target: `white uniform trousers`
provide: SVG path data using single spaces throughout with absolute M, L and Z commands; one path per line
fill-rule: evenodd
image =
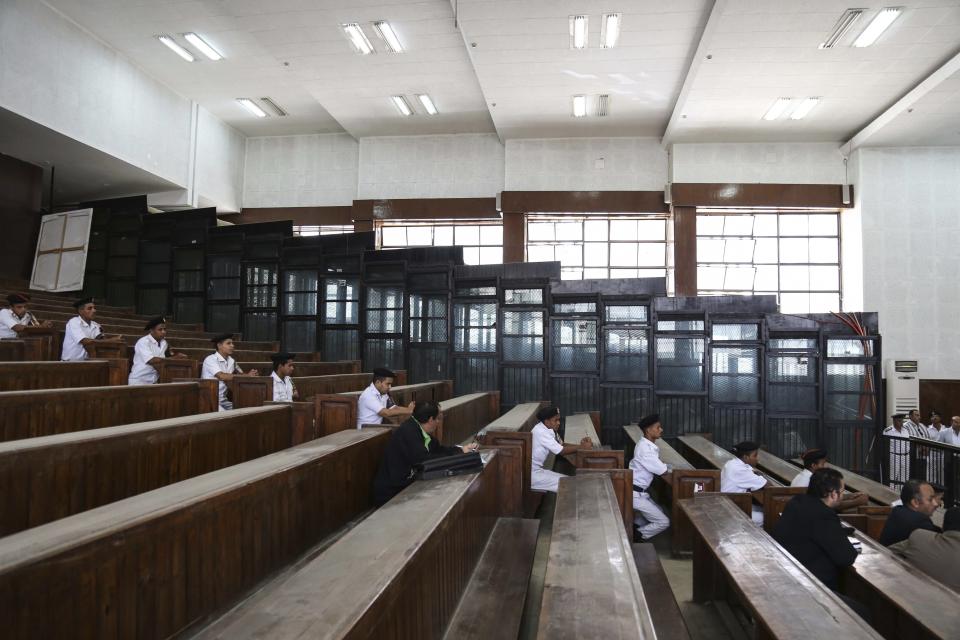
M 646 541 L 667 529 L 670 525 L 669 518 L 646 492 L 642 493 L 635 491 L 633 493 L 634 523 L 638 528 L 642 537 Z
M 763 507 L 755 504 L 752 507 L 751 520 L 757 525 L 762 527 L 764 522 L 764 516 Z
M 549 491 L 554 493 L 558 492 L 560 478 L 568 477 L 563 474 L 542 468 L 533 470 L 531 478 L 531 489 L 541 491 Z

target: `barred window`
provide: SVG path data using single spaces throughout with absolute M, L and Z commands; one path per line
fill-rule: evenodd
M 447 220 L 433 223 L 421 223 L 410 221 L 385 221 L 379 224 L 378 235 L 380 248 L 392 248 L 430 246 L 463 246 L 464 263 L 469 265 L 484 264 L 498 264 L 503 262 L 503 227 L 501 221 L 471 220 Z

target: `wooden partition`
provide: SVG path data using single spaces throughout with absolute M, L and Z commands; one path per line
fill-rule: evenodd
M 262 406 L 264 402 L 273 401 L 273 378 L 257 376 L 235 376 L 226 384 L 232 399 L 234 409 Z
M 294 375 L 292 379 L 302 401 L 307 400 L 318 394 L 335 394 L 353 392 L 360 392 L 371 384 L 372 376 L 368 373 L 351 373 L 347 374 L 341 374 L 310 376 Z M 395 386 L 402 386 L 406 384 L 406 370 L 396 371 Z M 299 374 L 299 370 L 295 369 L 295 373 Z
M 128 370 L 128 362 L 122 358 L 108 360 L 92 360 L 69 362 L 32 361 L 0 363 L 0 391 L 19 391 L 37 389 L 74 388 L 96 386 L 114 386 L 127 384 Z
M 42 361 L 60 361 L 63 336 L 56 328 L 34 327 L 26 327 L 18 334 L 25 344 L 25 360 Z
M 452 617 L 499 514 L 496 479 L 498 455 L 489 455 L 483 472 L 414 483 L 307 564 L 277 580 L 199 634 L 198 638 L 228 638 L 235 640 L 308 636 L 319 638 L 440 638 Z
M 217 380 L 193 380 L 188 382 L 162 385 L 96 387 L 5 392 L 0 392 L 0 441 L 14 440 L 137 422 L 217 411 Z
M 583 414 L 567 415 L 565 422 L 564 440 L 565 444 L 579 444 L 583 438 L 589 438 L 593 444 L 594 449 L 579 451 L 572 455 L 564 456 L 578 469 L 624 469 L 624 451 L 601 448 L 598 434 L 599 418 L 598 414 Z
M 531 492 L 532 454 L 532 435 L 530 430 L 535 426 L 537 412 L 549 403 L 545 401 L 518 405 L 486 426 L 482 431 L 478 439 L 484 446 L 502 449 L 509 447 L 517 447 L 522 460 L 521 482 L 522 486 L 523 504 L 519 513 L 523 515 L 532 516 L 539 502 Z M 505 510 L 504 515 L 516 515 L 516 509 Z
M 235 349 L 232 355 L 235 361 L 258 362 L 268 361 L 273 352 L 268 350 L 247 350 Z M 201 348 L 190 347 L 184 348 L 171 347 L 179 353 L 183 353 L 191 359 L 195 359 L 201 362 L 215 351 L 215 346 L 211 342 L 209 347 Z M 272 365 L 266 365 L 267 375 L 269 375 Z M 243 367 L 245 371 L 248 368 Z
M 200 377 L 200 364 L 197 360 L 172 358 L 164 358 L 156 367 L 159 374 L 158 383 L 167 383 L 172 382 L 177 379 L 195 379 Z
M 84 346 L 89 358 L 94 359 L 119 359 L 130 360 L 130 354 L 126 343 L 122 341 L 109 339 L 110 340 L 97 340 Z
M 305 362 L 295 361 L 295 373 L 297 377 L 308 376 L 316 376 L 355 373 L 361 373 L 360 361 L 348 360 L 346 361 L 316 362 Z M 272 372 L 272 362 L 259 360 L 236 362 L 245 371 L 258 370 L 260 375 L 269 376 Z M 206 355 L 212 353 L 208 351 Z
M 313 397 L 315 408 L 314 421 L 319 435 L 324 435 L 346 429 L 357 428 L 357 406 L 361 391 L 334 394 L 318 394 Z M 436 381 L 419 384 L 396 386 L 391 390 L 391 397 L 397 405 L 406 405 L 412 402 L 427 400 L 437 402 L 451 398 L 453 385 L 452 381 Z
M 9 340 L 0 340 L 0 362 L 14 362 L 26 360 L 26 346 L 24 340 L 17 340 L 11 339 Z
M 389 435 L 385 428 L 340 433 L 72 516 L 0 539 L 0 617 L 4 622 L 5 639 L 75 637 L 79 632 L 94 638 L 166 638 L 177 634 L 226 606 L 329 535 L 370 508 L 370 487 Z M 478 519 L 452 519 L 468 538 L 476 535 L 481 548 Z M 369 554 L 346 568 L 350 572 L 383 570 L 383 562 L 372 563 Z M 409 601 L 436 602 L 437 598 L 422 598 L 418 589 L 405 585 Z M 420 574 L 426 579 L 439 574 L 435 557 Z M 445 556 L 456 566 L 470 566 L 459 553 Z M 485 505 L 495 509 L 495 496 L 487 495 Z M 326 585 L 322 581 L 309 590 L 318 594 Z M 463 538 L 443 539 L 445 548 Z
M 469 394 L 450 399 L 443 399 L 440 403 L 440 408 L 442 415 L 442 421 L 437 437 L 445 446 L 469 444 L 487 425 L 500 415 L 500 395 L 499 390 L 479 393 Z
M 209 472 L 285 449 L 296 444 L 298 426 L 293 406 L 276 404 L 268 407 L 242 409 L 89 430 L 79 432 L 0 443 L 0 537 Z

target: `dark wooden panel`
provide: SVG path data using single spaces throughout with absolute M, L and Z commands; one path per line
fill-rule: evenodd
M 955 415 L 960 415 L 960 380 L 946 380 L 920 379 L 920 411 L 925 420 L 933 410 L 941 414 L 944 424 L 950 425 L 950 418 Z
M 292 379 L 302 401 L 307 400 L 318 394 L 334 394 L 362 390 L 371 384 L 372 375 L 367 373 L 324 375 L 316 376 L 294 376 Z M 395 382 L 397 386 L 405 385 L 405 380 L 401 383 L 401 373 L 405 379 L 405 372 L 398 371 Z
M 197 360 L 185 359 L 164 358 L 156 367 L 159 374 L 158 383 L 169 383 L 176 379 L 182 379 L 199 378 L 200 374 L 200 364 Z
M 296 360 L 295 365 L 295 371 L 298 376 L 315 376 L 360 373 L 361 367 L 361 361 L 357 360 L 333 361 L 329 362 L 307 362 Z M 272 372 L 272 363 L 268 361 L 238 361 L 237 365 L 244 371 L 258 370 L 261 376 L 269 376 Z
M 504 191 L 501 195 L 501 209 L 505 212 L 519 212 L 523 213 L 544 212 L 548 213 L 559 212 L 584 213 L 598 212 L 609 213 L 669 213 L 669 207 L 664 201 L 664 191 Z
M 439 433 L 439 438 L 444 445 L 468 444 L 475 436 L 500 415 L 500 394 L 497 390 L 481 393 L 471 394 L 450 399 L 441 399 L 440 406 L 443 417 Z
M 0 362 L 17 362 L 26 360 L 26 346 L 24 340 L 0 340 Z
M 62 337 L 59 331 L 52 327 L 25 327 L 18 335 L 25 343 L 26 347 L 25 360 L 59 361 L 61 355 Z
M 515 212 L 504 212 L 502 216 L 503 220 L 503 263 L 520 262 L 525 262 L 525 246 L 526 232 L 525 217 L 523 213 Z
M 355 201 L 355 209 L 358 205 L 365 210 L 369 207 L 373 220 L 402 219 L 419 219 L 423 220 L 436 219 L 462 219 L 501 218 L 497 210 L 495 196 L 485 198 L 424 198 L 402 199 L 385 199 L 361 201 Z
M 848 208 L 853 206 L 853 186 L 850 187 L 850 202 L 844 205 L 842 195 L 842 185 L 834 184 L 768 184 L 746 183 L 673 183 L 671 190 L 674 208 L 680 206 L 697 207 L 715 206 L 724 207 L 814 207 Z
M 0 442 L 158 419 L 177 417 L 215 411 L 217 407 L 217 382 L 212 379 L 173 384 L 137 386 L 90 387 L 86 388 L 0 392 Z
M 264 402 L 273 400 L 273 378 L 260 376 L 234 376 L 227 384 L 229 396 L 232 400 L 234 409 L 262 406 Z
M 0 153 L 0 217 L 3 221 L 4 232 L 0 237 L 0 272 L 9 277 L 28 278 L 32 271 L 33 259 L 39 231 L 43 182 L 43 169 L 37 166 Z
M 338 434 L 217 471 L 0 539 L 0 612 L 6 638 L 75 637 L 78 633 L 97 638 L 167 638 L 221 609 L 324 538 L 370 508 L 370 487 L 389 434 L 384 428 Z M 458 527 L 476 527 L 476 519 L 464 518 Z M 424 600 L 416 589 L 406 585 L 412 599 Z M 460 554 L 449 554 L 451 561 L 462 563 Z M 489 509 L 496 508 L 491 495 Z
M 294 444 L 294 412 L 291 406 L 275 405 L 267 407 L 218 412 L 10 442 L 0 444 L 0 537 L 212 471 L 288 448 Z
M 126 343 L 119 340 L 106 339 L 95 341 L 84 346 L 90 359 L 128 359 L 128 347 Z
M 112 362 L 104 360 L 89 360 L 73 362 L 18 362 L 0 363 L 0 391 L 17 391 L 35 389 L 71 388 L 97 386 L 107 386 L 110 382 Z
M 314 396 L 315 412 L 314 420 L 319 436 L 357 427 L 357 404 L 361 391 L 335 394 L 318 394 Z M 421 400 L 428 400 L 438 402 L 448 399 L 452 394 L 452 381 L 437 381 L 433 382 L 396 386 L 391 389 L 391 397 L 396 404 L 404 405 Z
M 697 246 L 696 223 L 696 207 L 675 206 L 673 208 L 674 246 L 675 284 L 675 295 L 682 296 L 696 296 L 698 292 L 697 287 Z

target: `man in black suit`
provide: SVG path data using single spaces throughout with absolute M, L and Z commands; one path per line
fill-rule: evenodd
M 441 445 L 434 435 L 442 421 L 439 404 L 429 401 L 421 401 L 416 403 L 411 416 L 393 431 L 374 481 L 374 500 L 377 505 L 384 504 L 413 482 L 413 467 L 427 459 L 443 457 L 476 451 L 478 447 L 477 442 L 463 447 Z
M 909 538 L 912 532 L 917 529 L 923 529 L 938 533 L 942 532 L 940 528 L 933 524 L 930 516 L 934 513 L 939 505 L 933 486 L 925 481 L 913 479 L 904 483 L 900 495 L 902 504 L 894 507 L 888 517 L 880 537 L 879 542 L 885 546 L 889 546 Z

